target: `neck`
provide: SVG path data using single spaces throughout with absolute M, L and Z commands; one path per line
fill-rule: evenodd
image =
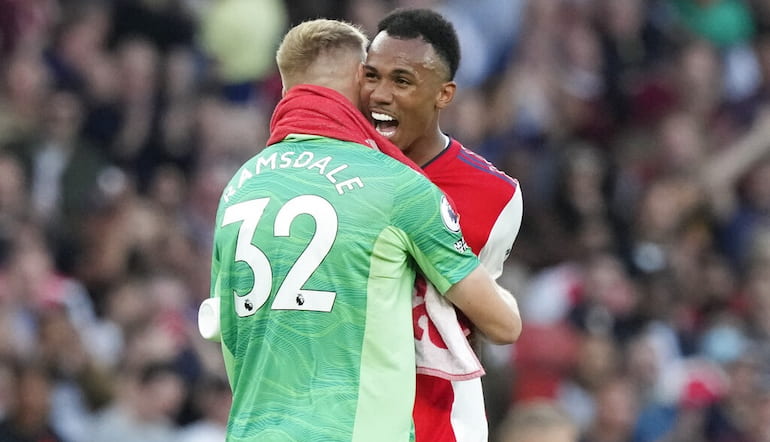
M 431 160 L 444 150 L 447 146 L 447 137 L 443 134 L 438 126 L 437 126 L 435 130 L 430 132 L 430 134 L 418 140 L 406 149 L 404 151 L 407 157 L 419 165 L 422 166 Z

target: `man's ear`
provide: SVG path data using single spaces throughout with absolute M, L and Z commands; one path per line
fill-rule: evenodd
M 454 81 L 449 81 L 442 84 L 439 90 L 436 102 L 436 107 L 440 110 L 446 108 L 452 101 L 456 92 L 457 86 Z
M 288 78 L 281 72 L 279 72 L 280 75 L 282 88 L 281 93 L 281 97 L 284 97 L 288 91 L 288 89 L 291 87 L 287 87 Z

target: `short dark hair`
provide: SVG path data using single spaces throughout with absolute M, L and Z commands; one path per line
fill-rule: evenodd
M 379 22 L 377 33 L 385 31 L 392 37 L 403 39 L 411 39 L 420 37 L 430 44 L 448 66 L 450 80 L 454 79 L 460 60 L 460 49 L 458 37 L 453 25 L 440 14 L 432 10 L 426 9 L 396 9 Z

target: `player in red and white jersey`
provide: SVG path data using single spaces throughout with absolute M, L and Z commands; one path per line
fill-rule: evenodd
M 497 278 L 502 272 L 503 263 L 510 251 L 521 224 L 522 208 L 522 196 L 518 181 L 499 170 L 481 156 L 465 147 L 458 140 L 450 139 L 448 147 L 422 167 L 432 182 L 440 187 L 453 201 L 457 210 L 460 214 L 460 223 L 469 246 L 481 259 L 487 269 Z
M 493 278 L 497 278 L 502 274 L 503 264 L 510 251 L 521 224 L 522 208 L 522 197 L 518 182 L 499 171 L 479 156 L 452 139 L 448 148 L 424 167 L 425 174 L 453 200 L 460 217 L 460 223 L 469 246 L 478 256 Z M 487 439 L 487 424 L 480 378 L 460 381 L 451 381 L 424 374 L 418 374 L 416 402 L 413 415 L 417 433 L 417 441 L 482 441 Z M 470 322 L 460 314 L 461 323 L 470 328 Z
M 435 11 L 421 9 L 402 9 L 393 12 L 379 23 L 378 32 L 370 46 L 364 69 L 364 83 L 362 87 L 362 101 L 377 130 L 404 151 L 453 201 L 460 216 L 460 224 L 468 244 L 495 278 L 499 277 L 520 227 L 522 214 L 522 195 L 517 181 L 497 169 L 485 159 L 444 134 L 439 125 L 439 112 L 451 103 L 457 86 L 453 78 L 459 64 L 459 43 L 453 26 Z M 481 442 L 488 440 L 488 427 L 480 378 L 453 381 L 419 373 L 413 416 L 417 442 Z M 415 312 L 416 333 L 419 326 L 421 312 Z M 471 324 L 459 316 L 466 327 Z

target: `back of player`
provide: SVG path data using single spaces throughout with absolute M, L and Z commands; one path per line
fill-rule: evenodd
M 411 296 L 416 262 L 442 293 L 477 267 L 477 259 L 454 244 L 463 242 L 445 198 L 426 178 L 390 158 L 362 145 L 313 136 L 292 136 L 251 158 L 235 175 L 222 195 L 216 223 L 211 295 L 221 297 L 222 342 L 227 372 L 234 394 L 228 429 L 228 440 L 311 441 L 413 441 L 411 413 L 414 396 L 415 363 L 411 319 Z

